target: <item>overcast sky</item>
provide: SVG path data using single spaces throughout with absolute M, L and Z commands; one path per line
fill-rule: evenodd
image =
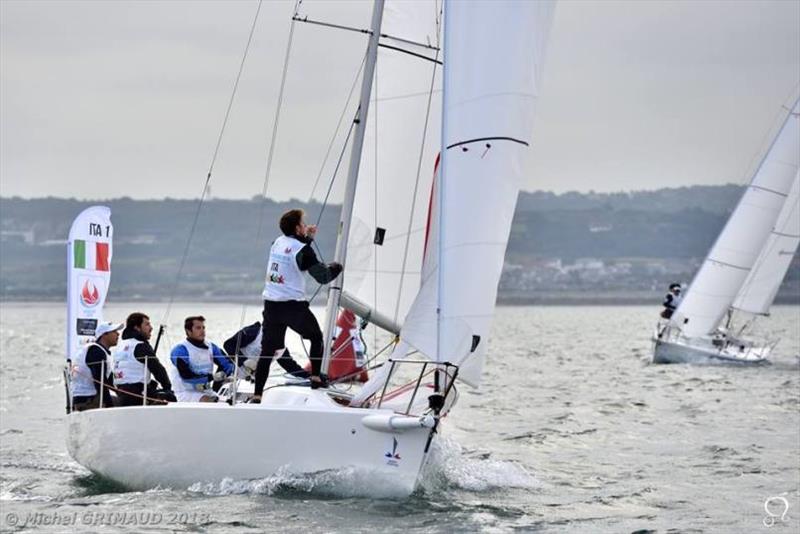
M 534 135 L 534 154 L 523 189 L 598 191 L 641 190 L 697 184 L 743 183 L 785 104 L 796 94 L 800 83 L 800 1 L 587 1 L 561 0 L 556 9 Z M 0 195 L 63 196 L 92 199 L 126 196 L 137 198 L 196 197 L 200 194 L 257 2 L 174 1 L 55 2 L 1 0 L 0 9 Z M 306 198 L 362 56 L 364 36 L 298 24 L 269 193 L 272 198 Z M 260 192 L 293 2 L 265 2 L 212 181 L 213 197 L 248 198 Z M 369 2 L 329 3 L 303 8 L 318 16 L 359 27 L 369 24 Z

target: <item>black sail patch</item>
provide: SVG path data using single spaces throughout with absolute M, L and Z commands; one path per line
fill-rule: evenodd
M 384 228 L 376 227 L 373 243 L 376 245 L 383 245 L 386 230 Z

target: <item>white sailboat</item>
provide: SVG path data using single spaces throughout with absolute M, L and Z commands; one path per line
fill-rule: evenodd
M 754 317 L 768 313 L 800 240 L 800 210 L 798 196 L 800 171 L 800 103 L 796 101 L 750 183 L 670 320 L 657 326 L 653 339 L 654 344 L 653 363 L 702 363 L 709 362 L 764 363 L 777 341 L 750 338 L 748 332 Z M 739 329 L 734 326 L 737 313 L 748 318 Z
M 186 487 L 198 482 L 264 478 L 279 473 L 310 473 L 347 468 L 362 470 L 403 494 L 413 492 L 442 418 L 455 404 L 457 382 L 478 385 L 494 308 L 495 298 L 525 157 L 532 142 L 533 116 L 554 2 L 473 1 L 444 3 L 444 45 L 438 46 L 439 9 L 436 2 L 387 2 L 375 0 L 341 224 L 336 260 L 345 264 L 343 285 L 330 288 L 326 334 L 330 334 L 340 304 L 400 336 L 389 360 L 355 396 L 330 388 L 326 390 L 287 384 L 266 389 L 261 404 L 240 403 L 235 392 L 231 403 L 191 403 L 89 410 L 68 415 L 68 446 L 71 456 L 92 471 L 132 488 Z M 390 74 L 397 83 L 378 86 L 406 94 L 377 93 L 381 111 L 377 132 L 395 146 L 394 159 L 383 153 L 360 149 L 373 126 L 368 111 L 379 44 L 390 60 L 408 65 Z M 401 168 L 379 195 L 370 180 L 375 154 L 386 169 Z M 419 95 L 408 72 L 421 64 L 425 82 Z M 407 110 L 414 105 L 425 112 L 422 121 L 414 121 Z M 407 136 L 417 130 L 413 147 L 397 155 L 397 145 L 409 146 Z M 422 20 L 421 33 L 394 33 Z M 442 154 L 435 185 L 431 184 L 436 153 Z M 230 454 L 232 444 L 218 436 L 238 435 L 235 454 Z M 410 367 L 415 381 L 396 385 Z M 435 88 L 442 71 L 439 59 L 444 62 L 441 98 Z M 325 368 L 330 362 L 330 347 L 326 347 Z M 372 237 L 370 246 L 358 236 Z

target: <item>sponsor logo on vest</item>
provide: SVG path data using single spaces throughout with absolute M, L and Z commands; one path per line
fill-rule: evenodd
M 284 276 L 273 273 L 269 275 L 269 278 L 270 282 L 278 284 L 284 284 L 285 282 Z
M 284 253 L 287 254 L 291 254 L 292 250 L 292 248 L 291 247 L 287 247 L 284 249 Z

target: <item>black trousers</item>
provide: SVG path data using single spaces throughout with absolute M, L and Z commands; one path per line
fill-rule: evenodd
M 255 373 L 255 395 L 261 395 L 269 374 L 269 368 L 275 353 L 278 349 L 285 347 L 285 335 L 288 327 L 310 342 L 309 358 L 312 366 L 311 375 L 319 377 L 323 353 L 323 335 L 316 318 L 311 311 L 307 301 L 291 301 L 279 302 L 265 300 L 262 325 L 262 346 L 261 355 Z
M 292 357 L 287 348 L 276 361 L 287 373 L 299 378 L 308 378 L 311 374 L 302 368 Z M 239 361 L 240 366 L 243 365 L 247 358 L 244 356 L 240 356 L 238 361 Z M 230 362 L 235 365 L 235 356 L 227 356 Z

